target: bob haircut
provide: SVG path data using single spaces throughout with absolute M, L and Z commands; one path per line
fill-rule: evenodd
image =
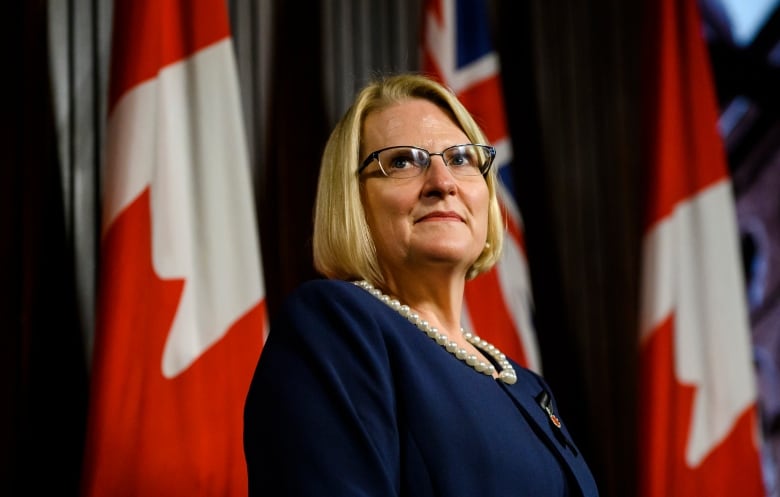
M 449 89 L 423 75 L 409 73 L 383 77 L 372 81 L 358 93 L 353 103 L 331 132 L 323 153 L 315 203 L 313 239 L 313 258 L 315 269 L 329 279 L 352 280 L 364 279 L 381 289 L 385 282 L 376 253 L 376 249 L 365 216 L 360 193 L 360 179 L 357 172 L 361 160 L 360 153 L 364 120 L 370 114 L 409 99 L 425 99 L 443 109 L 464 132 L 471 143 L 488 144 L 486 137 L 472 116 Z M 485 248 L 466 273 L 468 280 L 493 267 L 500 255 L 503 241 L 504 227 L 496 191 L 496 168 L 492 167 L 484 177 L 489 191 L 488 227 Z

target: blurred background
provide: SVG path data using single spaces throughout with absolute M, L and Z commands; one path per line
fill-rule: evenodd
M 702 3 L 705 33 L 712 61 L 720 112 L 719 130 L 725 144 L 732 176 L 740 232 L 747 301 L 750 316 L 755 370 L 757 374 L 763 432 L 767 440 L 764 456 L 765 473 L 774 495 L 778 492 L 780 473 L 780 113 L 780 12 L 776 1 L 741 2 L 734 0 L 708 1 Z
M 635 495 L 639 278 L 644 192 L 643 85 L 648 79 L 643 53 L 661 35 L 646 28 L 647 3 L 612 0 L 489 0 L 495 46 L 500 58 L 506 108 L 514 155 L 512 176 L 523 223 L 535 309 L 534 317 L 544 374 L 558 397 L 561 413 L 590 464 L 604 497 Z M 40 422 L 77 447 L 82 439 L 94 323 L 100 228 L 100 180 L 105 128 L 112 13 L 111 0 L 32 0 L 10 7 L 4 23 L 5 78 L 13 89 L 6 97 L 2 137 L 4 160 L 0 201 L 4 231 L 2 255 L 7 293 L 0 308 L 14 326 L 3 338 L 4 392 L 2 472 L 13 465 L 15 432 Z M 423 0 L 337 0 L 329 1 L 229 0 L 259 224 L 268 312 L 272 314 L 286 294 L 304 280 L 318 277 L 311 266 L 311 220 L 320 155 L 330 130 L 360 86 L 377 73 L 419 69 Z M 721 131 L 726 147 L 736 201 L 764 436 L 770 441 L 763 460 L 772 496 L 780 462 L 780 79 L 780 11 L 777 1 L 701 0 L 699 4 L 717 91 Z M 53 467 L 77 472 L 79 459 L 44 449 L 35 459 L 45 475 Z

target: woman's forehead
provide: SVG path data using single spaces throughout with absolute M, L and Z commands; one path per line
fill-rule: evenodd
M 427 100 L 421 99 L 410 99 L 383 108 L 368 115 L 364 123 L 363 142 L 367 147 L 372 149 L 401 144 L 428 147 L 437 145 L 443 142 L 448 143 L 453 141 L 462 142 L 466 135 L 445 111 L 435 104 Z

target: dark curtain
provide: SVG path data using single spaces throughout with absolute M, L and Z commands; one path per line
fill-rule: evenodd
M 638 292 L 639 248 L 641 233 L 638 174 L 640 162 L 638 109 L 640 26 L 639 5 L 611 0 L 561 2 L 500 0 L 497 32 L 514 150 L 519 205 L 524 219 L 531 279 L 536 303 L 536 322 L 544 374 L 559 399 L 561 413 L 591 465 L 603 497 L 635 495 L 635 393 L 638 338 Z
M 0 134 L 2 165 L 0 180 L 0 258 L 2 262 L 0 313 L 4 322 L 0 348 L 2 399 L 0 403 L 0 495 L 45 495 L 54 487 L 58 496 L 77 496 L 78 492 L 86 408 L 86 363 L 76 303 L 72 241 L 66 234 L 65 212 L 49 77 L 46 0 L 31 0 L 6 6 L 2 41 L 6 94 Z
M 303 5 L 296 2 L 275 2 L 274 34 L 269 105 L 269 123 L 265 131 L 268 144 L 265 157 L 260 156 L 256 165 L 262 179 L 257 196 L 268 311 L 271 316 L 282 299 L 301 282 L 317 277 L 312 264 L 311 234 L 313 223 L 313 210 L 320 159 L 329 131 L 323 96 L 323 73 L 321 51 L 321 14 L 319 2 L 307 2 L 305 15 L 300 15 Z

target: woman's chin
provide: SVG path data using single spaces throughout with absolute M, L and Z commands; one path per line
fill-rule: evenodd
M 423 260 L 438 264 L 449 264 L 455 267 L 470 267 L 479 256 L 480 252 L 476 251 L 471 247 L 466 247 L 455 245 L 437 245 L 426 247 L 421 247 L 419 253 L 419 257 Z

